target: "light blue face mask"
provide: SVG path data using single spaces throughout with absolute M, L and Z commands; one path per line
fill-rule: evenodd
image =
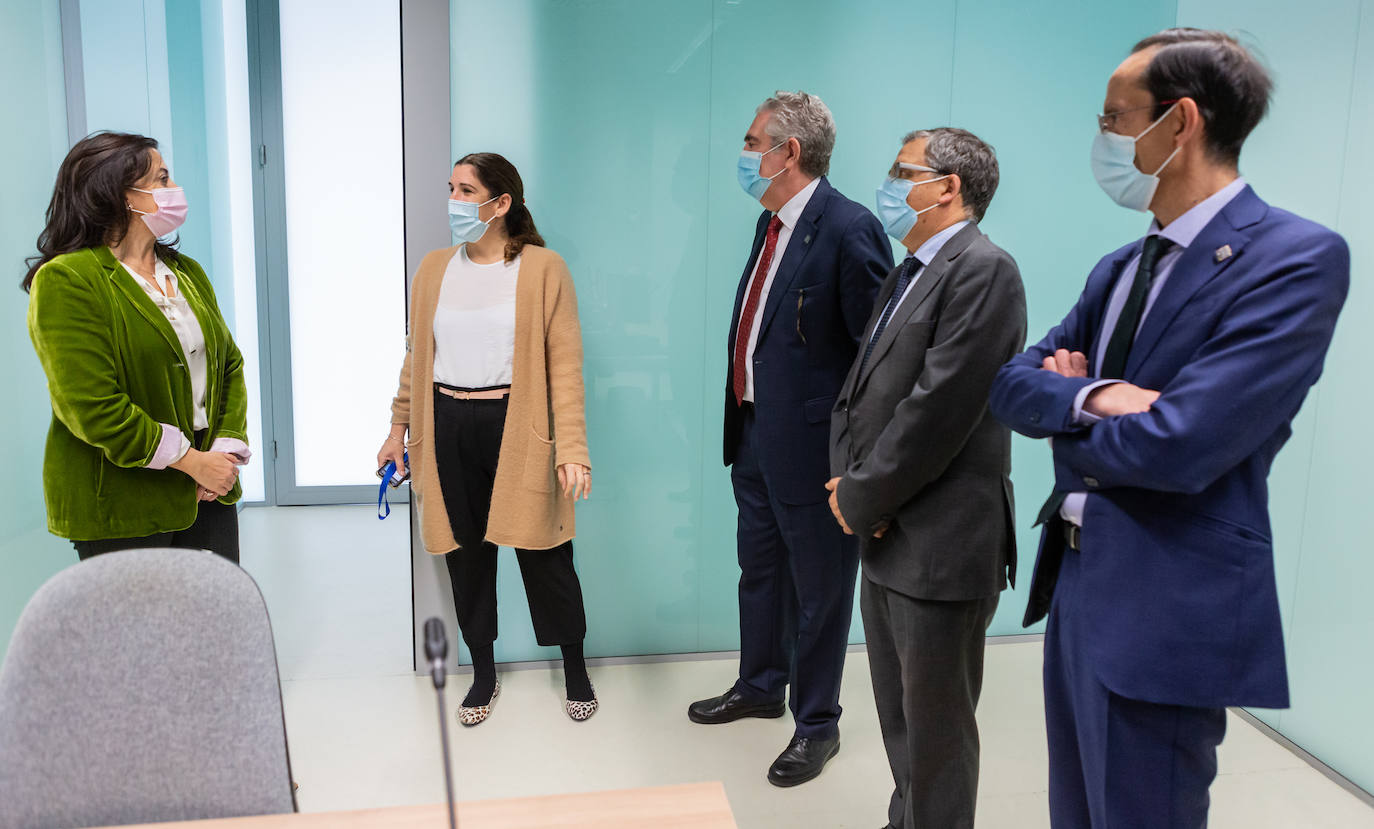
M 743 190 L 756 200 L 760 200 L 770 187 L 772 180 L 782 173 L 782 170 L 770 177 L 765 177 L 760 174 L 761 159 L 765 155 L 788 143 L 784 140 L 766 152 L 748 151 L 742 151 L 739 158 L 737 169 L 738 180 Z
M 476 203 L 449 199 L 448 204 L 449 221 L 452 233 L 459 242 L 468 243 L 475 243 L 483 237 L 489 226 L 489 222 L 483 222 L 478 217 L 479 208 L 496 200 L 499 196 L 480 204 Z
M 1181 147 L 1176 148 L 1153 174 L 1144 173 L 1135 166 L 1136 143 L 1157 126 L 1178 104 L 1176 103 L 1138 135 L 1134 137 L 1101 131 L 1095 136 L 1091 153 L 1092 170 L 1099 185 L 1110 198 L 1121 206 L 1138 211 L 1148 211 L 1160 181 L 1158 176 L 1178 153 Z
M 903 241 L 922 214 L 939 206 L 938 202 L 924 209 L 917 211 L 907 203 L 907 198 L 911 190 L 918 185 L 940 181 L 949 177 L 947 174 L 932 179 L 917 181 L 888 177 L 876 192 L 877 214 L 887 233 L 899 242 Z M 905 163 L 899 163 L 899 167 L 913 171 L 939 173 L 932 168 Z

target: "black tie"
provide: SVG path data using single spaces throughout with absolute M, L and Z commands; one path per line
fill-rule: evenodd
M 1128 296 L 1107 345 L 1099 374 L 1100 378 L 1118 379 L 1123 377 L 1130 350 L 1140 323 L 1159 260 L 1166 254 L 1173 243 L 1158 235 L 1150 235 L 1145 240 L 1140 259 Z M 1038 514 L 1036 524 L 1044 523 L 1058 512 L 1068 493 L 1057 490 L 1051 492 Z
M 915 272 L 921 265 L 920 261 L 913 255 L 904 262 L 899 274 L 894 290 L 866 346 L 860 366 L 859 376 L 862 376 L 863 371 L 874 349 L 907 289 Z
M 1172 243 L 1157 234 L 1146 237 L 1138 266 L 1128 295 L 1107 345 L 1099 374 L 1100 378 L 1123 378 L 1132 343 L 1141 321 L 1158 262 L 1169 249 Z

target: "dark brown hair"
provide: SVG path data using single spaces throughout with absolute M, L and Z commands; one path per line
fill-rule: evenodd
M 477 179 L 494 198 L 508 193 L 513 201 L 504 219 L 508 238 L 503 257 L 508 263 L 521 253 L 525 245 L 530 244 L 543 247 L 546 243 L 537 230 L 532 215 L 525 204 L 522 179 L 514 166 L 500 154 L 480 152 L 466 155 L 458 160 L 454 166 L 469 164 L 474 168 Z
M 1263 65 L 1234 38 L 1222 32 L 1189 28 L 1175 28 L 1166 30 L 1140 41 L 1133 49 L 1133 54 L 1155 46 L 1162 47 L 1151 59 L 1143 77 L 1144 84 L 1156 101 L 1174 101 L 1186 97 L 1194 100 L 1202 117 L 1204 141 L 1211 154 L 1218 160 L 1232 164 L 1237 163 L 1245 140 L 1266 114 L 1273 87 L 1272 80 Z M 1160 117 L 1169 107 L 1157 103 L 1153 116 Z
M 37 240 L 38 255 L 26 258 L 27 270 L 20 287 L 28 292 L 38 269 L 58 255 L 123 240 L 131 218 L 125 193 L 148 173 L 158 141 L 141 135 L 98 131 L 73 145 L 60 166 L 51 199 L 45 215 L 46 224 Z M 162 260 L 174 262 L 178 259 L 174 239 L 171 245 L 155 242 L 156 254 Z

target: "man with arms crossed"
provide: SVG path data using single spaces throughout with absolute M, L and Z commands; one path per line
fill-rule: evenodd
M 998 164 L 992 148 L 966 130 L 943 128 L 909 133 L 878 195 L 879 218 L 910 255 L 889 274 L 861 341 L 863 346 L 838 397 L 832 421 L 830 503 L 840 527 L 859 536 L 862 561 L 860 601 L 879 722 L 895 784 L 887 812 L 890 827 L 960 829 L 973 828 L 979 769 L 979 739 L 975 713 L 982 682 L 985 632 L 1016 564 L 1010 472 L 1010 431 L 988 413 L 987 397 L 998 368 L 1025 345 L 1026 305 L 1018 265 L 978 229 L 999 182 Z
M 759 107 L 746 135 L 737 173 L 742 187 L 765 207 L 756 224 L 753 247 L 737 291 L 729 338 L 725 398 L 724 457 L 731 474 L 737 504 L 741 649 L 739 679 L 725 694 L 690 704 L 688 718 L 700 724 L 728 723 L 743 717 L 781 717 L 788 685 L 796 732 L 768 772 L 768 780 L 778 786 L 793 786 L 815 778 L 839 748 L 839 694 L 853 599 L 858 550 L 836 525 L 826 504 L 830 414 L 883 275 L 892 265 L 891 248 L 875 216 L 834 189 L 825 178 L 836 133 L 830 111 L 819 98 L 805 93 L 778 92 Z
M 1267 474 L 1310 387 L 1317 380 L 1349 282 L 1349 249 L 1336 233 L 1263 202 L 1237 171 L 1242 143 L 1266 112 L 1272 83 L 1263 67 L 1236 40 L 1217 32 L 1173 28 L 1141 41 L 1110 78 L 1091 160 L 1098 182 L 1119 205 L 1154 214 L 1146 236 L 1108 255 L 1094 268 L 1075 307 L 1044 339 L 1001 369 L 990 400 L 994 415 L 1025 436 L 1052 438 L 1055 486 L 1039 517 L 1045 523 L 1025 623 L 1049 616 L 1044 649 L 1044 683 L 1050 767 L 1050 811 L 1054 827 L 1204 827 L 1228 706 L 1286 707 L 1289 701 L 1267 505 Z

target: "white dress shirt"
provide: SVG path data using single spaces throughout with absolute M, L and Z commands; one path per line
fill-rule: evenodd
M 203 329 L 179 288 L 176 273 L 160 259 L 156 259 L 154 273 L 157 287 L 125 263 L 120 263 L 163 313 L 178 338 L 192 385 L 193 430 L 197 432 L 209 428 L 206 401 L 208 366 Z M 191 441 L 175 424 L 161 423 L 163 435 L 147 468 L 161 470 L 182 459 L 191 448 Z M 208 451 L 225 453 L 235 456 L 236 465 L 248 464 L 252 454 L 247 444 L 236 438 L 215 438 Z
M 179 341 L 191 381 L 193 410 L 193 429 L 198 431 L 209 427 L 206 409 L 207 367 L 204 336 L 199 322 L 184 296 L 179 290 L 176 275 L 161 259 L 156 259 L 154 275 L 158 288 L 137 273 L 126 263 L 120 262 L 168 320 Z
M 754 396 L 753 359 L 764 311 L 774 278 L 796 225 L 819 184 L 819 178 L 813 180 L 789 200 L 776 214 L 781 222 L 776 246 L 761 291 L 750 331 L 745 359 L 745 389 L 743 400 L 753 403 Z M 757 260 L 749 282 L 745 287 L 746 302 L 754 282 L 759 277 Z M 761 247 L 759 261 L 763 257 Z
M 1168 280 L 1177 261 L 1200 233 L 1248 184 L 1239 177 L 1225 187 L 1193 207 L 1162 230 L 1156 221 L 1152 221 L 1147 236 L 1157 234 L 1175 244 L 1156 264 L 1156 273 L 1143 309 L 1137 334 Z M 1092 369 L 1093 376 L 1100 374 L 1105 351 L 1105 341 L 1114 329 L 1126 302 L 1140 262 L 1140 254 L 1136 254 L 1123 270 L 1111 294 L 1098 335 L 1098 346 Z M 1082 409 L 1088 396 L 1095 388 L 1123 381 L 1105 378 L 1082 388 L 1074 400 L 1074 420 L 1082 425 L 1094 423 L 1102 418 Z M 1064 520 L 1081 527 L 1087 492 L 1080 491 L 1068 494 L 1060 509 L 1060 515 Z
M 466 389 L 482 389 L 511 385 L 515 335 L 516 289 L 520 260 L 518 255 L 513 261 L 478 264 L 470 261 L 465 244 L 450 260 L 443 279 L 434 316 L 433 332 L 435 347 L 433 375 L 436 383 Z
M 970 220 L 963 220 L 936 233 L 909 255 L 915 257 L 918 263 L 916 271 L 909 281 L 902 295 L 893 308 L 891 316 L 895 317 L 897 309 L 904 303 L 926 268 L 948 241 L 961 230 L 969 224 Z

